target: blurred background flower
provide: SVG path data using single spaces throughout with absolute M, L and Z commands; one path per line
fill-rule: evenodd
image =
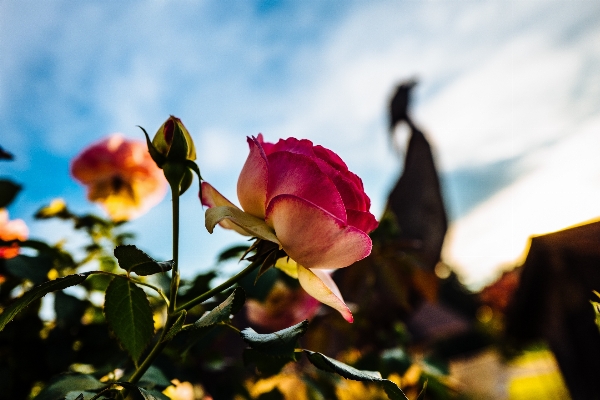
M 18 240 L 23 241 L 27 239 L 28 235 L 28 229 L 24 221 L 20 219 L 9 220 L 9 215 L 7 209 L 0 209 L 0 240 L 7 241 Z M 14 257 L 19 254 L 19 247 L 16 243 L 6 247 L 0 247 L 0 258 L 8 259 Z
M 162 172 L 156 165 L 150 156 L 145 142 L 140 141 L 126 140 L 121 134 L 113 134 L 105 139 L 88 147 L 72 161 L 71 172 L 75 179 L 87 186 L 87 196 L 90 201 L 99 203 L 114 221 L 130 220 L 143 214 L 162 200 L 166 193 L 167 184 Z

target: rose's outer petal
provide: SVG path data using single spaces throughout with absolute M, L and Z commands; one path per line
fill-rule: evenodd
M 305 200 L 293 195 L 281 195 L 276 197 L 271 201 L 267 210 L 267 223 L 274 228 L 277 236 L 286 252 L 292 259 L 308 268 L 323 268 L 335 269 L 345 267 L 367 256 L 371 252 L 372 242 L 368 235 L 355 227 L 347 225 L 342 221 L 321 208 Z
M 348 225 L 353 226 L 364 232 L 368 234 L 376 228 L 378 227 L 378 223 L 374 216 L 369 212 L 365 212 L 353 210 L 347 210 L 348 221 Z
M 345 223 L 346 219 L 346 213 L 343 201 L 335 185 L 319 167 L 314 160 L 305 155 L 288 152 L 274 152 L 269 157 L 269 182 L 267 196 L 267 205 L 278 195 L 293 195 L 308 201 L 327 211 Z
M 340 292 L 335 283 L 327 271 L 319 270 L 310 270 L 298 264 L 298 276 L 299 282 L 303 289 L 310 295 L 322 303 L 327 305 L 339 311 L 345 320 L 351 323 L 353 322 L 353 317 L 351 312 L 344 302 Z
M 201 203 L 205 206 L 210 208 L 224 206 L 237 207 L 215 189 L 213 186 L 206 182 L 202 182 L 201 199 Z M 247 236 L 251 236 L 248 232 L 229 220 L 230 219 L 224 219 L 219 222 L 220 226 L 227 229 L 231 229 L 241 234 Z
M 250 153 L 245 163 L 238 179 L 237 188 L 237 194 L 242 208 L 247 212 L 259 218 L 264 218 L 265 214 L 269 165 L 265 154 L 259 141 L 254 138 L 246 138 L 250 149 Z

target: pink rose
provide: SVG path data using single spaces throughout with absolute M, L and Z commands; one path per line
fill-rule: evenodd
M 23 241 L 27 239 L 28 235 L 28 229 L 24 221 L 19 219 L 13 220 L 9 220 L 8 212 L 4 209 L 0 209 L 0 240 L 7 241 L 18 240 Z M 0 247 L 0 258 L 6 259 L 16 257 L 19 253 L 19 247 L 16 243 L 8 247 Z
M 292 138 L 281 140 L 276 144 L 264 143 L 260 134 L 257 138 L 248 138 L 250 153 L 238 180 L 237 191 L 240 203 L 244 211 L 240 210 L 207 183 L 202 183 L 202 203 L 210 208 L 207 212 L 207 227 L 211 233 L 216 223 L 244 234 L 254 236 L 277 243 L 297 265 L 297 276 L 302 287 L 314 298 L 336 309 L 350 322 L 353 318 L 332 278 L 327 271 L 348 266 L 370 254 L 372 244 L 368 234 L 379 225 L 374 216 L 369 212 L 370 200 L 364 191 L 361 179 L 349 170 L 344 162 L 333 152 L 321 146 L 314 146 L 311 141 Z
M 88 147 L 74 159 L 71 165 L 71 172 L 74 178 L 88 187 L 87 197 L 91 201 L 99 203 L 114 221 L 130 220 L 143 214 L 162 200 L 166 193 L 167 183 L 162 172 L 149 155 L 146 143 L 140 141 L 126 140 L 119 134 L 113 134 L 108 137 Z

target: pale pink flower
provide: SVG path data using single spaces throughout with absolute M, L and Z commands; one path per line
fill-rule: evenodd
M 75 179 L 87 186 L 87 196 L 90 201 L 99 203 L 113 220 L 117 221 L 128 220 L 138 217 L 160 202 L 165 196 L 167 189 L 167 183 L 162 171 L 158 168 L 148 152 L 146 142 L 125 139 L 121 134 L 113 134 L 108 137 L 88 147 L 74 159 L 71 165 L 71 173 Z

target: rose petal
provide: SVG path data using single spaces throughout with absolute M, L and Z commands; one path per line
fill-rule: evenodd
M 234 207 L 238 208 L 215 189 L 213 186 L 206 182 L 202 182 L 201 199 L 201 204 L 210 208 L 224 206 Z M 242 235 L 249 236 L 251 235 L 248 232 L 234 223 L 227 219 L 224 219 L 219 222 L 219 225 L 226 229 L 231 229 Z
M 311 158 L 315 158 L 316 157 L 313 150 L 313 144 L 310 140 L 304 139 L 299 140 L 295 138 L 291 137 L 287 139 L 281 139 L 275 144 L 274 144 L 270 153 L 281 151 L 288 152 L 305 155 Z
M 286 152 L 274 152 L 268 157 L 269 163 L 269 182 L 267 194 L 267 207 L 274 197 L 283 194 L 295 195 L 312 203 L 322 208 L 341 220 L 346 222 L 346 213 L 343 201 L 334 184 L 312 159 L 305 155 Z
M 316 159 L 317 164 L 322 171 L 331 179 L 341 196 L 346 209 L 354 209 L 364 211 L 368 211 L 367 201 L 364 200 L 366 196 L 362 188 L 357 187 L 353 180 L 349 179 L 339 171 L 325 161 L 320 159 Z M 346 170 L 345 174 L 350 174 L 352 173 Z
M 340 312 L 340 313 L 345 320 L 351 323 L 353 322 L 353 317 L 351 312 L 344 302 L 340 292 L 332 278 L 326 271 L 320 270 L 309 270 L 298 263 L 298 276 L 299 282 L 303 289 L 310 295 L 322 303 L 327 305 Z
M 266 200 L 269 168 L 267 158 L 258 140 L 254 138 L 246 138 L 250 148 L 250 152 L 238 179 L 237 188 L 237 193 L 240 204 L 245 211 L 260 218 L 264 218 L 265 214 Z
M 353 210 L 347 210 L 348 221 L 348 225 L 353 226 L 364 232 L 368 234 L 374 230 L 378 226 L 378 222 L 375 218 L 370 212 L 366 212 Z
M 346 267 L 368 255 L 371 251 L 372 243 L 368 235 L 355 227 L 348 225 L 325 210 L 306 200 L 292 195 L 279 195 L 270 202 L 267 211 L 267 223 L 274 228 L 277 236 L 287 254 L 293 259 L 307 268 L 326 268 L 334 269 Z
M 322 145 L 316 145 L 313 149 L 316 156 L 325 161 L 333 167 L 339 171 L 348 171 L 348 167 L 344 162 L 337 154 L 330 150 L 321 146 Z

